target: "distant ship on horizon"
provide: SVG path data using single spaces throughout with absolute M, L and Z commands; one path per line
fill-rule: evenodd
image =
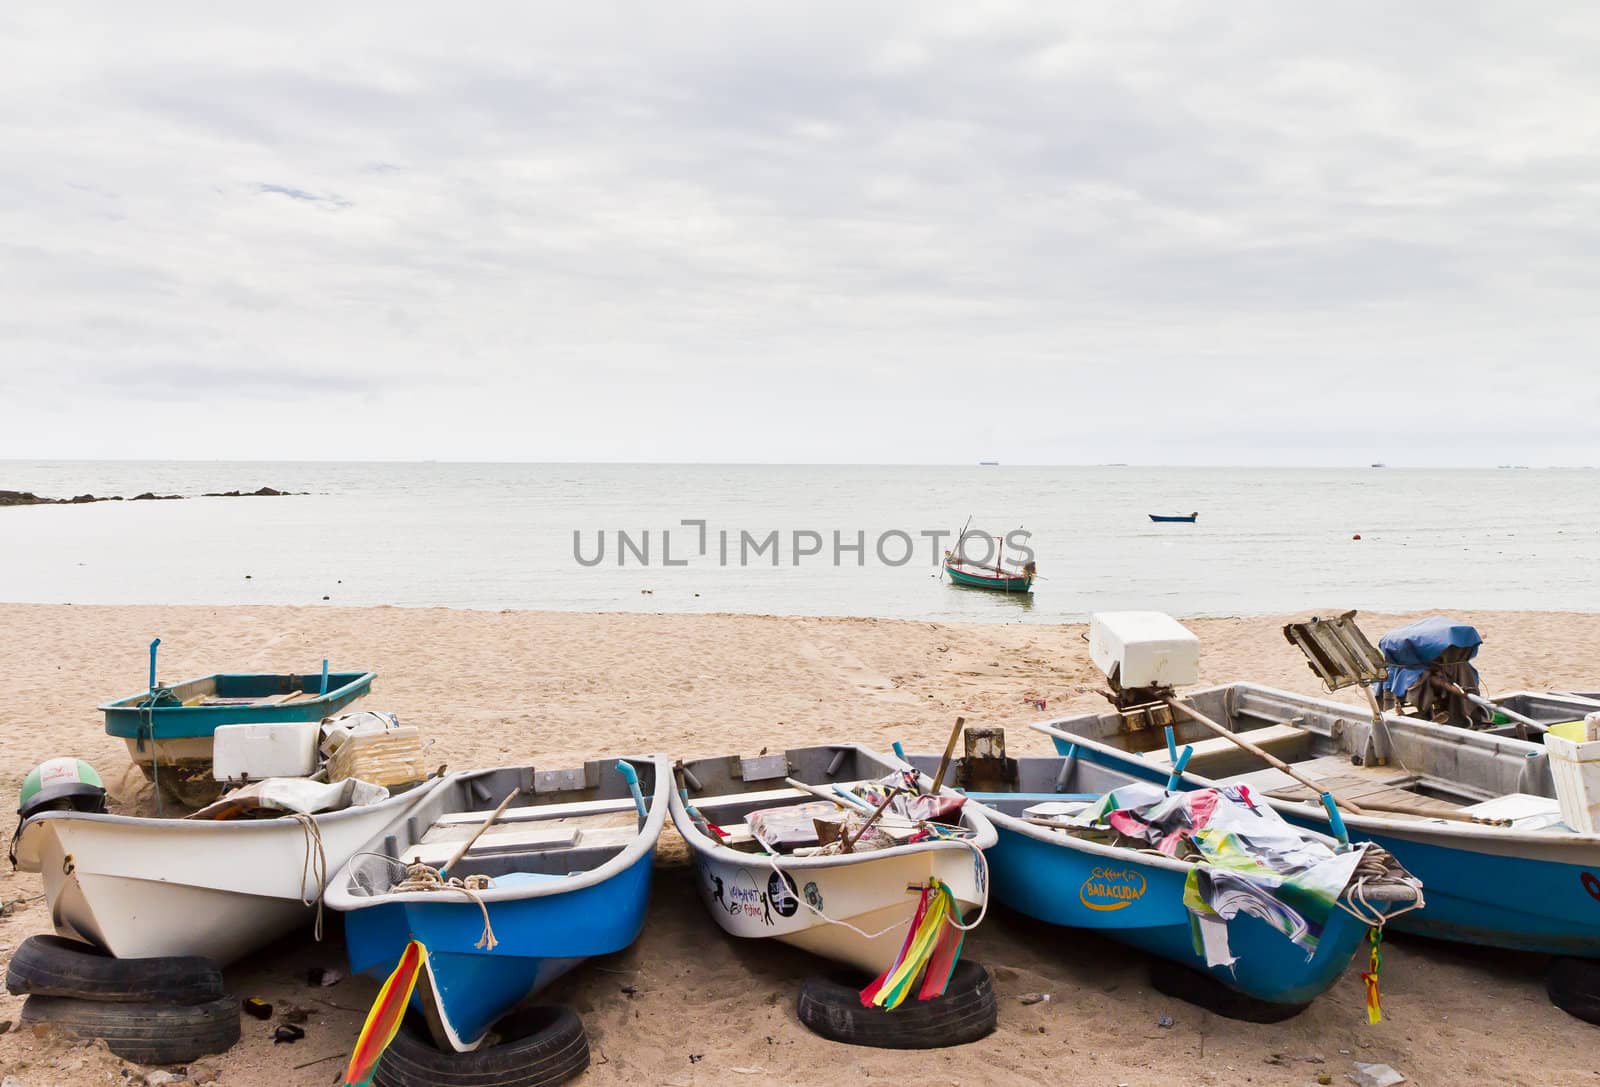
M 998 466 L 1000 462 L 997 460 L 980 460 L 978 463 L 979 466 Z

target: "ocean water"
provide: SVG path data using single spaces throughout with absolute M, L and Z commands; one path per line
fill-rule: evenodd
M 1154 608 L 1182 615 L 1256 614 L 1339 607 L 1391 610 L 1469 608 L 1600 610 L 1600 473 L 1593 470 L 1221 469 L 966 467 L 0 461 L 0 487 L 54 496 L 252 490 L 265 484 L 306 496 L 0 508 L 0 600 L 13 602 L 397 605 L 475 608 L 852 615 L 947 620 L 1060 622 L 1108 608 Z M 998 535 L 1024 528 L 1042 576 L 1030 598 L 955 588 L 938 577 L 937 554 L 969 520 L 972 530 Z M 1197 524 L 1153 524 L 1147 514 L 1200 512 Z

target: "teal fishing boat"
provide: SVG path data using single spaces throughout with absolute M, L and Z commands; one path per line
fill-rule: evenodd
M 159 638 L 151 642 L 148 690 L 100 705 L 107 734 L 126 741 L 131 758 L 168 798 L 196 808 L 214 800 L 220 790 L 211 777 L 214 732 L 219 726 L 252 723 L 317 722 L 338 714 L 370 691 L 375 672 L 329 672 L 327 662 L 309 674 L 219 673 L 164 686 L 157 681 L 156 663 Z
M 1003 565 L 992 565 L 970 559 L 957 552 L 945 551 L 941 570 L 949 576 L 952 583 L 960 586 L 1009 593 L 1028 593 L 1037 574 L 1036 565 L 1031 559 L 1017 568 L 1008 568 Z M 996 537 L 997 555 L 1003 555 L 1004 541 Z

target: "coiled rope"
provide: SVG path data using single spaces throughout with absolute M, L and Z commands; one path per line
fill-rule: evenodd
M 359 851 L 355 856 L 372 856 L 402 869 L 405 873 L 405 879 L 390 885 L 387 891 L 372 893 L 455 892 L 463 895 L 480 909 L 483 925 L 480 937 L 474 946 L 480 950 L 492 950 L 500 943 L 493 931 L 487 907 L 480 893 L 493 888 L 493 878 L 481 874 L 446 878 L 440 870 L 420 862 L 406 863 L 388 855 L 369 851 Z

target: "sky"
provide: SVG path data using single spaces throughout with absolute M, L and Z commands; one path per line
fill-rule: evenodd
M 1585 4 L 984 3 L 301 4 L 73 4 L 0 5 L 0 458 L 407 459 L 744 462 L 1539 465 L 1600 463 L 1600 10 Z

